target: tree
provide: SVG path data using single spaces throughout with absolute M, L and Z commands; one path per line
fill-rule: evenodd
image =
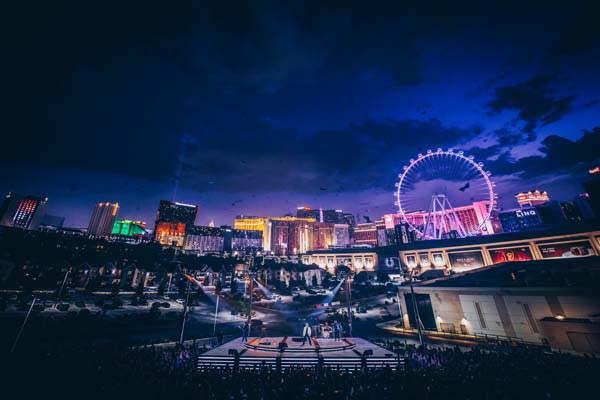
M 165 292 L 167 284 L 167 283 L 166 279 L 162 279 L 157 289 L 157 292 L 159 296 L 163 296 Z
M 141 281 L 139 282 L 136 288 L 136 295 L 141 298 L 144 294 L 144 288 L 143 281 Z
M 389 281 L 389 276 L 387 273 L 383 272 L 379 272 L 377 275 L 377 280 L 382 283 L 385 283 Z
M 113 297 L 115 297 L 119 295 L 120 291 L 120 284 L 116 282 L 114 284 L 113 282 L 111 293 Z
M 355 281 L 356 283 L 365 282 L 368 280 L 368 274 L 366 271 L 362 271 L 355 275 Z
M 331 284 L 331 274 L 327 272 L 325 272 L 325 275 L 323 279 L 323 286 L 325 287 L 329 287 Z
M 235 275 L 232 275 L 230 289 L 231 294 L 235 294 L 237 292 L 237 288 L 238 286 L 237 282 L 235 278 Z
M 183 280 L 179 280 L 177 283 L 178 290 L 180 297 L 184 297 L 186 293 L 186 282 Z

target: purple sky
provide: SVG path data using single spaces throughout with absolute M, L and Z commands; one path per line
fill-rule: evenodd
M 600 30 L 593 7 L 575 2 L 560 7 L 481 5 L 481 9 L 454 2 L 436 9 L 344 1 L 338 7 L 312 3 L 255 2 L 235 6 L 205 5 L 126 5 L 107 2 L 100 4 L 39 5 L 48 9 L 9 9 L 8 44 L 2 69 L 7 100 L 0 171 L 0 190 L 49 196 L 49 213 L 65 216 L 68 226 L 86 226 L 94 204 L 100 201 L 120 201 L 122 216 L 152 222 L 160 198 L 173 199 L 175 182 L 179 182 L 175 200 L 201 205 L 199 223 L 231 224 L 235 214 L 284 214 L 301 205 L 340 209 L 374 218 L 393 211 L 394 182 L 409 159 L 429 149 L 454 147 L 473 155 L 493 173 L 502 207 L 515 207 L 514 193 L 535 188 L 546 189 L 553 198 L 569 199 L 579 192 L 588 167 L 598 162 L 600 140 Z

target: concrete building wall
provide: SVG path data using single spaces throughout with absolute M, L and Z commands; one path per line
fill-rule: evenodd
M 491 335 L 508 336 L 501 319 L 500 314 L 493 295 L 476 295 L 460 294 L 459 297 L 464 316 L 468 327 L 472 333 L 480 335 Z
M 543 338 L 540 332 L 539 320 L 545 317 L 552 315 L 551 310 L 545 296 L 505 296 L 504 300 L 507 307 L 510 319 L 515 332 L 515 336 L 531 342 L 541 342 Z
M 578 294 L 570 289 L 521 288 L 517 289 L 487 288 L 433 288 L 415 287 L 415 293 L 429 294 L 438 332 L 445 332 L 506 337 L 516 338 L 527 342 L 538 343 L 549 343 L 553 348 L 577 351 L 600 352 L 600 324 L 593 322 L 593 317 L 600 314 L 600 295 L 589 293 Z M 402 309 L 404 326 L 409 328 L 408 309 L 414 305 L 405 301 L 404 296 L 400 296 L 400 304 Z M 404 293 L 409 293 L 409 288 L 403 288 Z M 563 323 L 562 316 L 567 319 Z

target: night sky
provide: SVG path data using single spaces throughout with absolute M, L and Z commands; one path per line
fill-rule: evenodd
M 67 217 L 66 226 L 85 227 L 96 201 L 119 201 L 122 216 L 152 222 L 160 198 L 200 204 L 199 223 L 231 224 L 235 214 L 283 214 L 305 204 L 315 207 L 336 208 L 373 218 L 395 211 L 392 194 L 397 175 L 410 157 L 430 149 L 454 147 L 473 155 L 493 173 L 503 208 L 515 207 L 514 193 L 535 188 L 547 190 L 553 199 L 570 199 L 582 190 L 581 182 L 600 155 L 600 12 L 593 2 L 517 2 L 515 7 L 487 2 L 448 2 L 443 6 L 412 6 L 371 1 L 307 2 L 219 2 L 192 4 L 188 2 L 95 2 L 32 2 L 20 9 L 3 8 L 2 56 L 3 127 L 0 166 L 0 190 L 49 196 L 49 213 Z

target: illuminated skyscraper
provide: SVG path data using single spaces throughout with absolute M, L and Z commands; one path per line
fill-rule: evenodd
M 38 228 L 45 214 L 46 205 L 48 200 L 47 198 L 32 196 L 21 196 L 11 192 L 7 194 L 0 208 L 0 225 L 15 227 L 28 230 L 34 230 Z
M 226 234 L 226 229 L 230 229 L 225 227 L 195 226 L 188 226 L 186 229 L 186 233 L 184 247 L 185 250 L 193 251 L 204 254 L 205 253 L 220 253 L 224 251 L 225 238 Z
M 131 236 L 144 236 L 147 232 L 145 228 L 146 223 L 141 221 L 123 220 L 118 220 L 114 223 L 112 231 L 112 235 Z
M 91 216 L 87 231 L 88 235 L 97 236 L 110 236 L 112 232 L 115 221 L 119 208 L 119 203 L 102 202 L 97 204 Z
M 478 201 L 469 205 L 454 207 L 454 210 L 461 223 L 467 231 L 476 231 L 478 227 L 482 225 L 481 235 L 495 234 L 494 221 L 488 220 L 486 221 L 484 217 L 489 209 L 489 202 L 485 201 Z M 430 213 L 423 211 L 404 214 L 410 224 L 417 226 L 424 226 Z M 383 218 L 386 229 L 394 229 L 395 226 L 404 222 L 400 214 L 386 214 Z M 433 215 L 440 219 L 440 214 L 438 213 Z
M 357 224 L 354 228 L 354 242 L 356 245 L 360 245 L 377 246 L 378 242 L 377 227 L 377 222 L 369 222 L 367 223 L 363 223 Z
M 232 234 L 231 247 L 230 251 L 234 252 L 243 253 L 252 253 L 262 251 L 262 243 L 263 241 L 262 232 L 258 231 L 246 230 L 232 229 Z
M 521 192 L 515 195 L 515 196 L 520 207 L 531 207 L 544 204 L 550 201 L 550 199 L 546 191 L 533 190 L 535 191 Z
M 309 250 L 313 243 L 313 224 L 317 221 L 312 218 L 301 218 L 288 216 L 280 217 L 237 216 L 234 222 L 234 228 L 239 230 L 258 231 L 262 233 L 264 251 L 271 251 L 275 254 L 280 255 L 291 255 L 300 253 Z
M 297 207 L 296 217 L 301 218 L 310 218 L 314 219 L 318 222 L 330 223 L 334 224 L 338 224 L 347 223 L 344 219 L 344 214 L 342 210 L 328 209 L 329 210 L 317 209 L 313 209 L 307 206 Z
M 168 201 L 166 200 L 160 200 L 155 226 L 154 235 L 155 240 L 164 245 L 174 245 L 182 247 L 184 242 L 186 227 L 194 226 L 198 211 L 198 206 L 194 205 Z

